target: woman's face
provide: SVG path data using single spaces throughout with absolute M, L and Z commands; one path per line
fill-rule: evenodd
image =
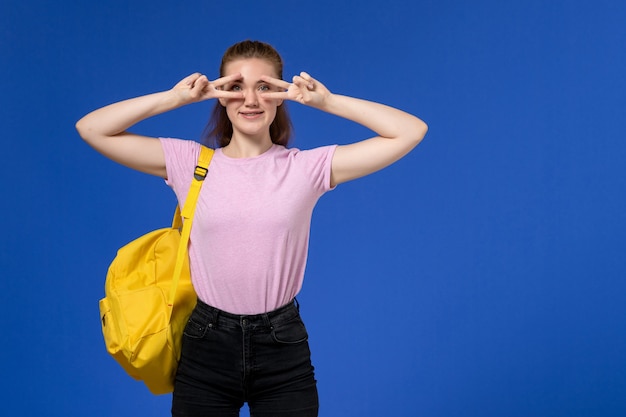
M 221 105 L 225 107 L 228 116 L 233 126 L 233 136 L 242 135 L 259 139 L 269 138 L 269 128 L 275 117 L 277 108 L 283 100 L 269 99 L 263 99 L 259 93 L 277 89 L 262 81 L 261 77 L 265 75 L 277 78 L 278 76 L 274 67 L 271 63 L 265 60 L 256 58 L 247 58 L 232 61 L 225 65 L 223 76 L 241 73 L 241 79 L 228 84 L 223 87 L 227 90 L 244 92 L 244 99 L 220 99 Z

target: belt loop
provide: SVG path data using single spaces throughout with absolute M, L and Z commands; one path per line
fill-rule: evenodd
M 263 322 L 266 327 L 272 327 L 271 321 L 269 317 L 269 314 L 265 313 L 262 315 Z
M 293 302 L 298 312 L 300 311 L 300 306 L 298 301 L 295 297 L 293 301 Z
M 214 308 L 212 309 L 213 317 L 213 327 L 217 328 L 218 326 L 220 310 L 216 308 Z

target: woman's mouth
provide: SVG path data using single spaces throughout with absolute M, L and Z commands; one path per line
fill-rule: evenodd
M 254 112 L 240 112 L 240 115 L 245 118 L 249 119 L 253 119 L 258 117 L 263 114 L 263 111 L 256 111 Z

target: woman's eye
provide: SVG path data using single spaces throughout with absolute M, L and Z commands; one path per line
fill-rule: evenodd
M 260 91 L 270 91 L 270 86 L 268 85 L 260 85 L 259 88 Z
M 241 87 L 238 85 L 234 85 L 230 87 L 230 91 L 241 91 Z

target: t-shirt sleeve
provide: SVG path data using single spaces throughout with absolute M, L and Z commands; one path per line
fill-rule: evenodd
M 165 181 L 175 192 L 180 201 L 184 201 L 185 196 L 189 188 L 200 151 L 200 144 L 194 141 L 168 138 L 160 138 L 165 158 L 167 177 Z
M 336 187 L 331 187 L 331 177 L 332 161 L 337 145 L 329 145 L 308 150 L 300 151 L 298 156 L 303 162 L 302 166 L 313 187 L 320 195 L 330 190 L 332 190 Z

